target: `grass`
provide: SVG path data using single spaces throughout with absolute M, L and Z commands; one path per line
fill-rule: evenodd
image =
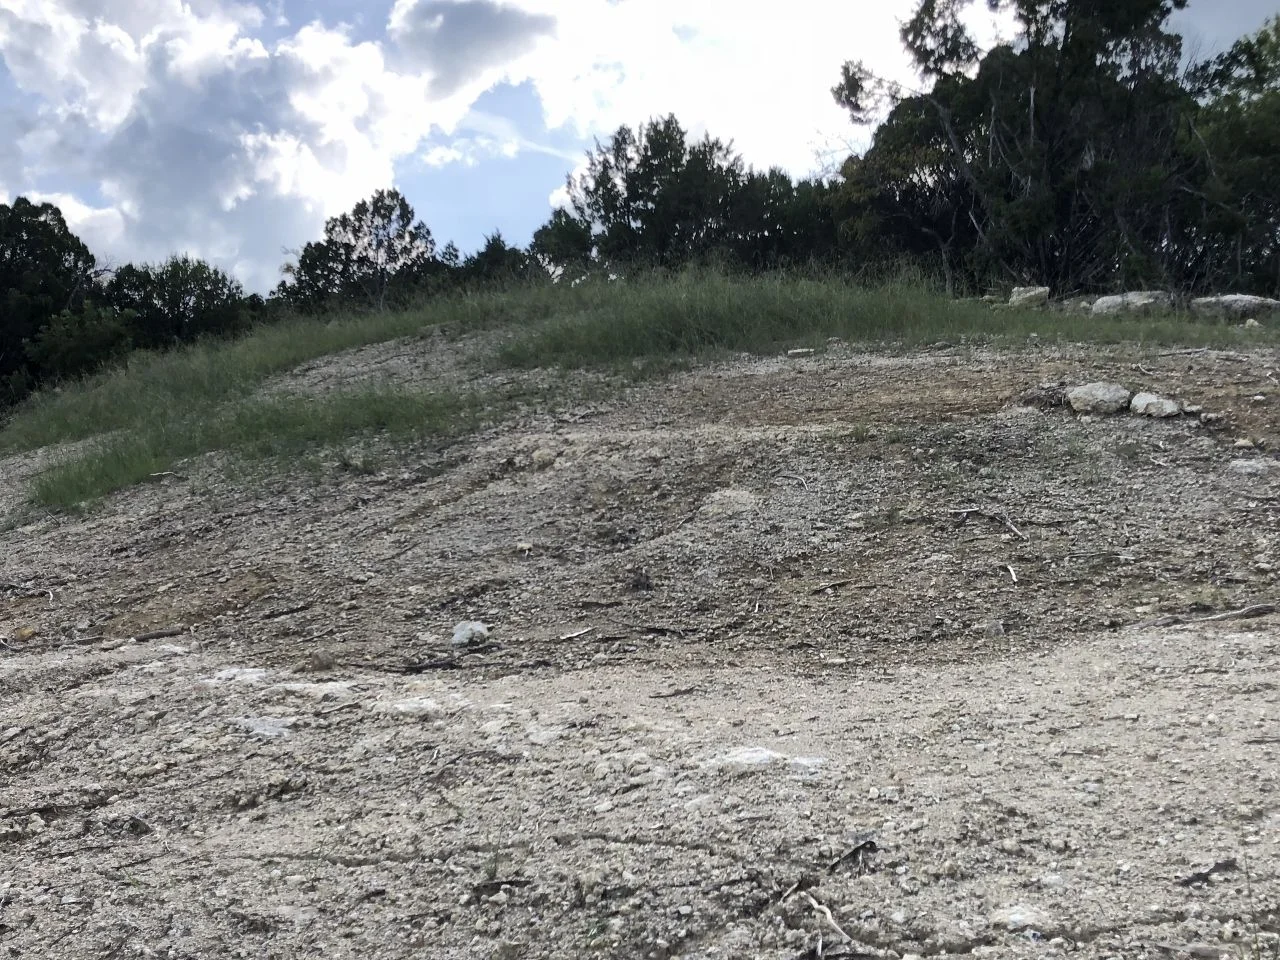
M 243 400 L 225 405 L 217 413 L 157 419 L 149 425 L 105 437 L 82 454 L 44 472 L 33 483 L 33 499 L 39 506 L 67 511 L 170 469 L 180 459 L 214 451 L 226 451 L 247 459 L 296 461 L 359 436 L 377 434 L 398 441 L 447 438 L 467 431 L 481 421 L 484 397 L 457 393 L 382 389 L 333 394 L 325 397 L 279 396 Z
M 340 391 L 312 397 L 270 394 L 260 389 L 265 382 L 310 360 L 379 342 L 440 330 L 449 336 L 487 328 L 502 328 L 504 341 L 487 360 L 495 368 L 603 369 L 650 376 L 734 352 L 773 353 L 789 347 L 822 347 L 828 338 L 903 348 L 932 343 L 1010 343 L 1079 341 L 1207 346 L 1240 346 L 1277 340 L 1274 329 L 1251 330 L 1175 317 L 1107 318 L 993 309 L 983 303 L 946 300 L 914 282 L 860 286 L 846 279 L 781 276 L 740 278 L 713 271 L 690 271 L 679 275 L 534 287 L 443 297 L 400 312 L 290 319 L 231 341 L 211 341 L 168 352 L 134 354 L 120 367 L 34 396 L 0 432 L 0 455 L 88 439 L 87 449 L 37 477 L 31 499 L 41 507 L 66 510 L 161 473 L 186 458 L 223 450 L 243 460 L 300 459 L 368 437 L 436 438 L 460 435 L 496 411 L 514 407 L 517 397 L 482 396 L 472 391 L 380 388 Z M 339 468 L 360 472 L 374 460 L 345 461 L 338 455 Z
M 981 302 L 947 300 L 916 283 L 891 283 L 867 287 L 840 278 L 821 279 L 775 276 L 741 279 L 720 273 L 691 271 L 673 278 L 647 278 L 610 286 L 599 283 L 548 322 L 505 344 L 497 359 L 505 365 L 520 368 L 556 365 L 579 368 L 659 365 L 734 352 L 771 353 L 786 347 L 821 347 L 828 338 L 906 348 L 940 342 L 1026 343 L 1031 334 L 1045 342 L 1145 343 L 1190 346 L 1238 346 L 1277 339 L 1271 330 L 1250 330 L 1167 315 L 1145 318 L 1095 317 L 1039 311 L 994 310 Z
M 542 321 L 556 311 L 555 289 L 535 288 L 524 290 L 444 297 L 405 311 L 293 318 L 278 324 L 260 327 L 240 339 L 208 341 L 166 352 L 136 352 L 123 365 L 57 389 L 41 391 L 16 414 L 0 434 L 0 453 L 18 452 L 147 424 L 175 409 L 205 413 L 225 403 L 248 396 L 267 379 L 312 360 L 354 348 L 440 329 L 452 334 L 498 325 L 518 326 Z

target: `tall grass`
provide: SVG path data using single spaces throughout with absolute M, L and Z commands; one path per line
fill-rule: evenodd
M 1202 346 L 1238 345 L 1277 340 L 1274 333 L 1168 315 L 1136 318 L 1106 317 L 1038 311 L 995 310 L 981 302 L 947 300 L 919 283 L 884 282 L 868 288 L 837 277 L 821 278 L 778 275 L 743 279 L 721 273 L 693 271 L 669 278 L 643 278 L 607 286 L 596 284 L 551 320 L 507 342 L 500 350 L 499 361 L 513 367 L 548 366 L 593 367 L 669 361 L 672 357 L 697 357 L 731 351 L 766 353 L 785 347 L 818 346 L 831 336 L 852 342 L 907 347 L 941 341 L 1025 342 L 1032 334 L 1044 341 L 1126 342 Z
M 315 358 L 432 329 L 454 334 L 500 325 L 506 333 L 489 363 L 514 368 L 550 367 L 658 371 L 730 351 L 771 352 L 787 347 L 820 346 L 827 338 L 904 347 L 937 341 L 1026 343 L 1032 333 L 1042 341 L 1132 342 L 1197 346 L 1276 342 L 1278 333 L 1173 317 L 1101 318 L 1045 312 L 997 311 L 979 302 L 946 300 L 917 279 L 864 286 L 836 277 L 783 275 L 748 278 L 705 269 L 672 276 L 644 275 L 619 280 L 537 286 L 444 297 L 401 312 L 294 319 L 255 330 L 238 340 L 206 342 L 165 353 L 136 353 L 119 368 L 34 396 L 0 432 L 0 454 L 96 437 L 84 452 L 39 476 L 33 493 L 37 504 L 67 508 L 163 472 L 178 460 L 217 450 L 252 458 L 291 457 L 378 433 L 396 438 L 454 436 L 517 399 L 438 389 L 383 388 L 342 391 L 307 397 L 261 392 L 262 382 Z
M 214 451 L 224 451 L 252 459 L 293 459 L 344 443 L 355 437 L 375 433 L 396 441 L 455 436 L 472 428 L 483 414 L 480 396 L 395 389 L 368 389 L 319 397 L 288 395 L 251 398 L 228 403 L 215 412 L 155 419 L 149 424 L 103 438 L 81 454 L 44 472 L 35 481 L 32 493 L 37 505 L 63 511 L 145 480 L 172 467 L 180 459 Z
M 176 410 L 186 415 L 205 414 L 226 402 L 249 395 L 267 379 L 310 360 L 359 347 L 443 328 L 452 335 L 496 325 L 517 326 L 536 323 L 554 315 L 559 306 L 558 291 L 550 286 L 444 297 L 403 311 L 376 313 L 347 313 L 319 317 L 295 317 L 280 323 L 262 326 L 235 340 L 212 340 L 162 352 L 135 352 L 121 365 L 59 388 L 42 390 L 18 410 L 0 433 L 0 452 L 15 452 L 147 425 L 159 418 L 168 420 Z

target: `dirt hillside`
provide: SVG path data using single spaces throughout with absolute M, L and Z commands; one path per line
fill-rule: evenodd
M 684 957 L 1273 957 L 1280 953 L 1280 415 L 1278 353 L 1060 349 L 997 353 L 946 347 L 897 357 L 833 348 L 813 358 L 746 359 L 631 388 L 607 401 L 531 414 L 445 448 L 398 451 L 391 468 L 229 484 L 215 462 L 196 462 L 74 517 L 28 518 L 0 533 L 0 928 L 0 950 L 13 957 Z M 327 359 L 274 388 L 307 391 L 390 377 L 455 377 L 410 341 Z M 1105 380 L 1179 400 L 1194 411 L 1177 417 L 1080 416 L 1060 404 L 1060 386 Z M 0 509 L 15 516 L 29 477 L 64 451 L 0 460 Z M 458 647 L 454 626 L 475 621 L 490 628 Z

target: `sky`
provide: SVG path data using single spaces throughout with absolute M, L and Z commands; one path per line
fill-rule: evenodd
M 509 242 L 525 244 L 563 196 L 564 183 L 595 139 L 671 112 L 697 137 L 706 132 L 731 141 L 747 162 L 803 175 L 826 171 L 867 141 L 829 96 L 843 61 L 861 59 L 883 76 L 914 82 L 896 35 L 914 0 L 568 0 L 0 0 L 0 132 L 0 203 L 21 195 L 58 204 L 71 227 L 106 264 L 160 260 L 175 252 L 210 259 L 258 293 L 273 288 L 290 251 L 322 236 L 324 221 L 383 187 L 399 187 L 442 245 L 450 239 L 468 253 L 498 229 Z M 1276 9 L 1274 0 L 1194 0 L 1176 21 L 1193 47 L 1211 53 L 1261 25 Z M 974 34 L 989 44 L 1002 27 L 979 1 L 968 12 Z

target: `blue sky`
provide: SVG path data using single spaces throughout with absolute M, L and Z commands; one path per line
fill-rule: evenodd
M 0 0 L 0 121 L 8 135 L 0 144 L 0 201 L 25 194 L 59 203 L 72 226 L 107 263 L 159 259 L 175 251 L 212 259 L 257 291 L 271 288 L 288 251 L 320 235 L 324 221 L 380 187 L 395 185 L 405 193 L 439 240 L 473 251 L 494 230 L 521 244 L 547 219 L 564 181 L 595 137 L 673 111 L 695 136 L 707 131 L 733 142 L 748 162 L 801 175 L 822 170 L 865 141 L 830 100 L 829 90 L 844 59 L 863 59 L 883 74 L 911 81 L 896 33 L 914 0 L 791 0 L 786 6 L 746 0 Z M 1206 51 L 1221 48 L 1275 12 L 1274 0 L 1196 0 L 1177 18 L 1193 45 Z M 989 41 L 1001 27 L 978 1 L 969 10 L 975 33 Z

